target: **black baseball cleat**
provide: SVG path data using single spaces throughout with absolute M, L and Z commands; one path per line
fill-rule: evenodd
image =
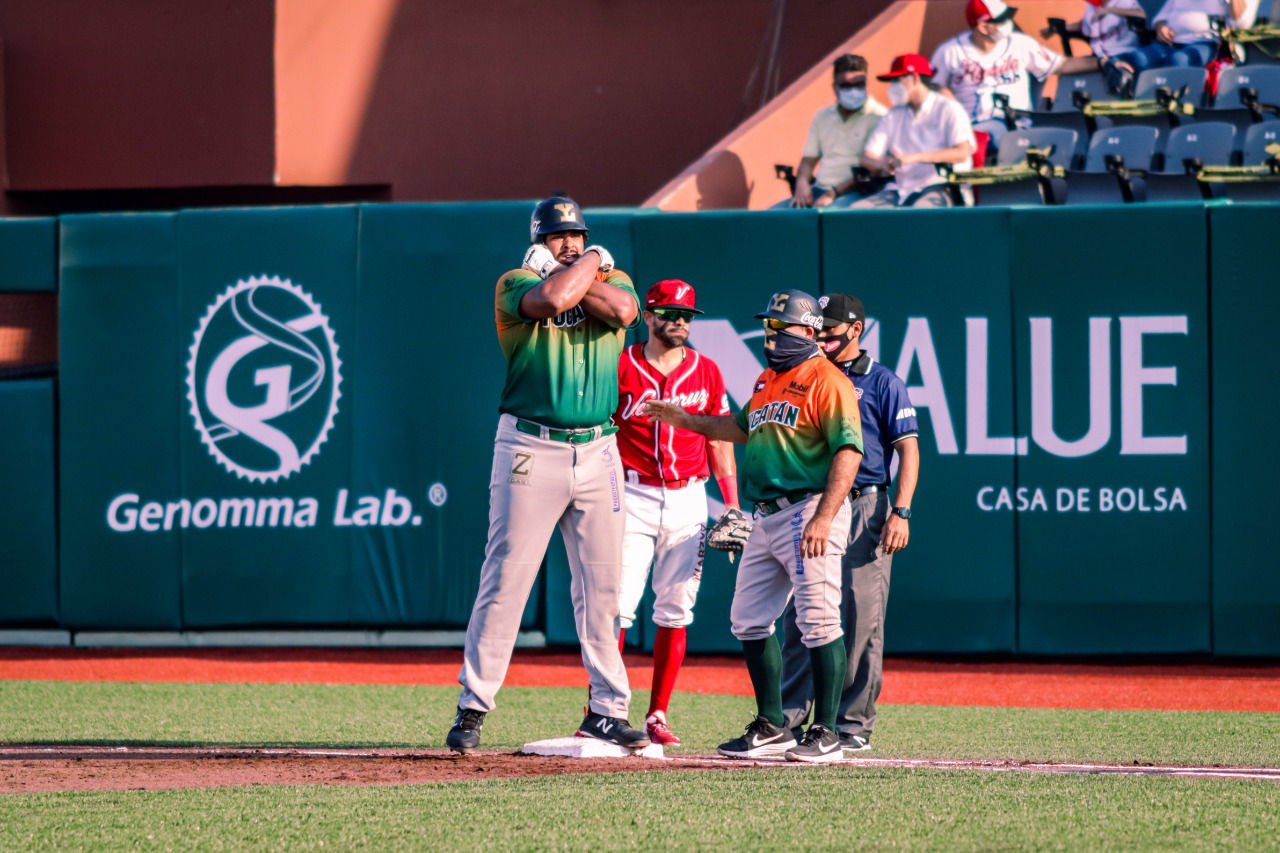
M 842 732 L 839 735 L 842 749 L 846 752 L 853 752 L 868 751 L 872 749 L 869 734 L 860 735 Z
M 455 721 L 447 736 L 446 746 L 457 753 L 466 754 L 478 748 L 480 744 L 480 736 L 486 713 L 481 711 L 459 707 Z
M 796 746 L 796 741 L 789 729 L 773 725 L 768 719 L 758 716 L 746 727 L 743 736 L 720 745 L 717 751 L 722 755 L 733 758 L 744 759 L 781 755 L 791 748 Z
M 800 743 L 785 752 L 785 758 L 790 761 L 817 763 L 836 762 L 843 760 L 843 752 L 839 735 L 832 730 L 820 724 L 811 725 Z
M 651 740 L 645 732 L 631 727 L 627 719 L 609 717 L 589 711 L 575 735 L 579 737 L 588 737 L 601 740 L 630 749 L 642 749 L 651 745 Z

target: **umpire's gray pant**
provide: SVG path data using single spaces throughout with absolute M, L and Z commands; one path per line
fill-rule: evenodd
M 882 683 L 884 621 L 889 592 L 892 555 L 885 555 L 879 543 L 892 505 L 889 495 L 885 490 L 859 497 L 852 502 L 853 518 L 850 543 L 842 563 L 842 616 L 848 664 L 836 721 L 839 732 L 870 738 L 876 715 L 876 703 Z M 784 614 L 782 694 L 786 725 L 791 728 L 802 726 L 810 715 L 814 700 L 809 651 L 802 642 L 792 604 Z

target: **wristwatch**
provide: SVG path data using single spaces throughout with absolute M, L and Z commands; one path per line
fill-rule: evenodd
M 909 507 L 894 507 L 891 512 L 907 521 L 911 518 L 912 512 Z

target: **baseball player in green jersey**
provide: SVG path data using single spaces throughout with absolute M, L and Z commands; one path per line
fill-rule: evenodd
M 757 381 L 752 397 L 736 416 L 693 415 L 673 403 L 649 400 L 645 414 L 711 438 L 746 444 L 741 484 L 744 499 L 755 503 L 755 525 L 742 553 L 731 611 L 732 631 L 741 641 L 757 701 L 757 715 L 742 736 L 721 745 L 718 752 L 733 758 L 752 758 L 781 755 L 792 761 L 831 762 L 843 759 L 835 724 L 846 665 L 841 619 L 841 566 L 852 519 L 848 496 L 862 457 L 863 444 L 857 397 L 841 371 L 824 358 L 814 338 L 826 322 L 817 299 L 799 290 L 775 293 L 767 310 L 755 316 L 764 320 L 767 368 Z M 794 595 L 803 644 L 809 649 L 815 698 L 813 723 L 798 744 L 785 723 L 781 692 L 781 653 L 773 627 Z
M 626 720 L 631 693 L 618 644 L 621 558 L 625 520 L 623 474 L 611 419 L 618 402 L 617 366 L 626 330 L 638 323 L 639 301 L 629 276 L 614 268 L 612 256 L 602 247 L 585 245 L 588 232 L 579 206 L 569 198 L 553 197 L 535 206 L 530 227 L 531 244 L 522 267 L 499 278 L 495 295 L 496 329 L 507 367 L 490 481 L 490 526 L 479 589 L 467 630 L 457 715 L 445 742 L 454 752 L 467 753 L 479 747 L 483 722 L 505 677 L 525 607 L 554 528 L 558 526 L 566 544 L 577 633 L 590 682 L 590 706 L 577 734 L 636 749 L 650 745 L 650 739 Z

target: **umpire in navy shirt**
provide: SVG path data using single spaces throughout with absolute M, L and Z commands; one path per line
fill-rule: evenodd
M 859 403 L 865 451 L 851 494 L 853 516 L 850 542 L 842 562 L 842 614 L 848 665 L 836 723 L 844 751 L 869 750 L 882 680 L 884 622 L 889 591 L 892 555 L 908 545 L 912 500 L 919 471 L 918 423 L 904 382 L 890 369 L 874 361 L 859 345 L 867 321 L 862 301 L 843 293 L 820 298 L 827 324 L 817 337 L 826 357 L 835 363 L 854 384 Z M 812 710 L 813 697 L 808 650 L 802 645 L 793 603 L 784 614 L 782 693 L 787 725 L 794 729 L 804 725 Z M 898 456 L 896 493 L 890 501 L 891 461 L 895 450 Z

